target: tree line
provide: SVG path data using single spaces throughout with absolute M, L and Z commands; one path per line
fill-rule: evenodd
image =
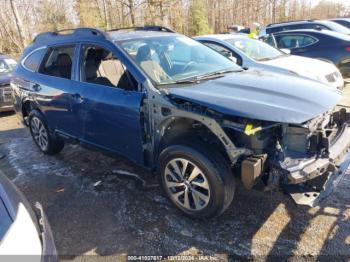
M 54 31 L 66 28 L 74 28 L 79 26 L 96 27 L 107 30 L 116 28 L 158 24 L 171 28 L 176 31 L 190 36 L 211 33 L 219 33 L 227 31 L 228 26 L 235 24 L 251 27 L 253 22 L 264 24 L 299 19 L 324 19 L 333 17 L 350 16 L 350 4 L 346 4 L 345 1 L 329 0 L 1 0 L 0 7 L 0 52 L 9 54 L 18 55 L 26 45 L 30 43 L 37 33 L 48 31 Z

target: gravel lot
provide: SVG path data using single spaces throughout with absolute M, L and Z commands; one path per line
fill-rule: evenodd
M 58 156 L 44 156 L 35 146 L 27 129 L 20 125 L 14 114 L 2 114 L 0 120 L 0 151 L 7 155 L 0 162 L 0 169 L 4 171 L 26 195 L 30 202 L 41 201 L 52 227 L 58 250 L 63 260 L 81 260 L 83 255 L 118 256 L 119 260 L 124 261 L 127 255 L 162 255 L 195 254 L 214 255 L 226 262 L 228 253 L 231 259 L 259 259 L 290 258 L 316 259 L 325 258 L 339 261 L 350 259 L 350 172 L 342 179 L 332 195 L 313 208 L 296 206 L 289 197 L 280 192 L 264 193 L 256 191 L 245 191 L 239 185 L 232 205 L 226 213 L 218 218 L 205 221 L 194 221 L 183 216 L 163 197 L 156 178 L 149 173 L 120 158 L 111 158 L 97 152 L 89 151 L 77 145 L 68 145 Z M 342 104 L 350 105 L 350 84 L 348 84 Z

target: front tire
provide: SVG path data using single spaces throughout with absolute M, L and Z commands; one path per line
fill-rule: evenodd
M 235 188 L 235 181 L 227 160 L 218 151 L 214 150 L 209 151 L 206 146 L 199 143 L 187 145 L 183 144 L 170 146 L 164 149 L 160 155 L 159 160 L 159 171 L 163 188 L 170 201 L 184 213 L 193 218 L 206 218 L 220 215 L 228 208 L 234 196 Z
M 44 118 L 40 112 L 36 110 L 33 110 L 30 114 L 28 119 L 29 127 L 32 137 L 34 141 L 38 147 L 43 153 L 51 155 L 59 153 L 63 148 L 64 144 L 63 140 L 53 137 L 48 128 L 46 122 Z

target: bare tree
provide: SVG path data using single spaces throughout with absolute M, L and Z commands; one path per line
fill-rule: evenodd
M 338 0 L 320 0 L 317 5 L 312 5 L 310 0 L 196 0 L 201 9 L 200 14 L 194 9 L 190 9 L 194 0 L 0 0 L 0 52 L 18 54 L 29 41 L 34 36 L 42 31 L 55 30 L 77 26 L 85 26 L 109 29 L 130 26 L 138 26 L 148 24 L 155 24 L 168 26 L 181 33 L 188 34 L 214 30 L 212 32 L 219 33 L 225 31 L 232 23 L 250 27 L 254 21 L 264 24 L 295 19 L 306 19 L 317 18 L 324 19 L 337 16 L 350 16 L 350 3 Z M 193 21 L 200 29 L 203 22 L 208 25 L 205 30 L 193 30 Z M 192 20 L 195 16 L 199 23 Z
M 16 4 L 15 5 L 14 0 L 10 0 L 10 4 L 12 12 L 14 16 L 16 26 L 19 38 L 20 38 L 21 46 L 23 47 L 26 45 L 24 32 L 23 31 L 23 23 L 21 18 L 18 12 Z

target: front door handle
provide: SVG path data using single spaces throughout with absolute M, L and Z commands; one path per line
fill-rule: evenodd
M 72 94 L 72 98 L 77 102 L 75 103 L 82 103 L 84 99 L 80 94 L 76 93 L 74 94 Z
M 34 83 L 32 87 L 34 91 L 39 92 L 41 90 L 41 86 L 40 85 L 36 83 L 35 85 Z

